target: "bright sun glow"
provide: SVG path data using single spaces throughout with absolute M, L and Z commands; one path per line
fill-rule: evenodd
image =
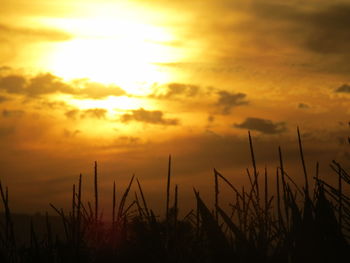
M 83 99 L 85 100 L 77 99 L 72 99 L 67 100 L 71 105 L 77 107 L 82 110 L 89 109 L 98 108 L 105 109 L 107 110 L 109 114 L 115 114 L 115 112 L 122 112 L 126 110 L 131 110 L 146 106 L 144 101 L 141 100 L 136 98 L 131 98 L 126 96 L 122 96 L 116 97 L 111 96 L 104 99 L 105 100 L 101 100 Z
M 169 76 L 155 63 L 166 63 L 178 60 L 178 55 L 173 46 L 166 44 L 173 41 L 173 36 L 168 32 L 165 29 L 135 21 L 130 21 L 125 18 L 91 17 L 93 18 L 67 19 L 61 20 L 59 19 L 47 21 L 46 22 L 64 30 L 69 30 L 74 36 L 73 40 L 57 43 L 55 48 L 46 58 L 47 64 L 47 68 L 55 74 L 66 79 L 85 78 L 98 82 L 105 83 L 113 83 L 119 85 L 129 93 L 134 94 L 145 94 L 148 90 L 143 89 L 145 84 L 168 82 Z

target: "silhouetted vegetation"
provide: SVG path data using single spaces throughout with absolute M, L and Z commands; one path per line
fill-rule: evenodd
M 213 173 L 215 206 L 211 210 L 201 197 L 199 190 L 193 189 L 197 206 L 184 217 L 179 219 L 178 196 L 177 186 L 171 187 L 171 160 L 169 156 L 165 203 L 165 217 L 156 216 L 154 211 L 150 208 L 140 182 L 133 176 L 118 203 L 116 199 L 116 185 L 113 183 L 112 210 L 112 220 L 108 223 L 103 220 L 99 208 L 98 175 L 97 162 L 94 171 L 94 202 L 82 203 L 83 184 L 81 174 L 77 185 L 73 185 L 71 210 L 67 212 L 50 203 L 50 205 L 60 218 L 64 235 L 58 235 L 52 229 L 50 218 L 46 213 L 45 234 L 38 236 L 33 223 L 29 226 L 30 243 L 21 245 L 16 239 L 14 223 L 9 205 L 8 189 L 0 184 L 0 191 L 4 211 L 0 234 L 0 262 L 163 262 L 320 262 L 339 262 L 347 258 L 349 250 L 350 210 L 350 198 L 343 189 L 350 183 L 350 176 L 337 161 L 330 163 L 338 182 L 335 186 L 319 177 L 317 163 L 315 175 L 310 176 L 307 172 L 299 130 L 298 135 L 301 163 L 304 174 L 304 185 L 300 186 L 285 172 L 281 147 L 278 150 L 279 164 L 274 175 L 275 180 L 274 189 L 268 183 L 268 174 L 266 168 L 262 173 L 257 169 L 252 140 L 249 132 L 249 142 L 253 169 L 246 172 L 250 183 L 249 188 L 235 186 L 218 171 L 214 169 Z M 232 190 L 230 209 L 223 209 L 220 203 L 220 185 L 227 185 Z M 131 187 L 136 182 L 137 190 L 131 198 Z M 170 203 L 172 189 L 174 189 L 174 204 Z

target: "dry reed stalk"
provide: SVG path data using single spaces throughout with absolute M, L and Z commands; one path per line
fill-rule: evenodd
M 136 179 L 138 186 L 141 196 L 144 207 L 147 217 L 148 220 L 150 220 L 150 215 L 146 201 L 143 193 L 141 185 L 138 180 L 139 179 Z
M 127 213 L 136 203 L 137 203 L 135 199 L 130 205 L 129 203 L 129 206 L 123 211 L 123 215 L 122 215 L 125 219 L 127 215 Z
M 113 190 L 112 205 L 112 229 L 114 232 L 115 228 L 115 216 L 116 200 L 116 185 L 114 180 L 113 185 Z
M 97 163 L 95 160 L 94 167 L 94 189 L 95 205 L 95 223 L 97 223 L 98 219 L 98 213 L 99 215 L 98 208 L 99 208 L 98 205 L 98 180 L 97 167 Z
M 0 180 L 0 193 L 3 205 L 4 205 L 5 213 L 5 245 L 7 250 L 9 250 L 10 256 L 10 257 L 14 257 L 16 256 L 11 254 L 11 253 L 16 250 L 16 242 L 14 232 L 14 226 L 9 206 L 9 200 L 8 187 L 5 187 L 5 191 L 4 193 L 3 188 Z
M 167 181 L 166 198 L 166 236 L 165 247 L 168 248 L 169 246 L 170 225 L 169 219 L 169 211 L 170 193 L 170 188 L 171 170 L 171 155 L 169 155 L 168 166 Z
M 138 196 L 136 192 L 135 193 L 135 199 L 139 214 L 139 216 L 142 220 L 142 218 L 147 218 L 147 217 L 143 211 L 143 210 L 139 202 Z
M 245 215 L 244 218 L 243 223 L 242 221 L 242 212 L 246 215 L 248 215 L 248 209 L 249 211 L 246 201 L 246 194 L 244 186 L 242 186 L 242 196 L 243 198 L 241 199 L 242 203 L 242 211 L 241 211 L 240 206 L 239 196 L 240 195 L 236 194 L 236 200 L 238 207 L 238 215 L 240 227 L 241 230 L 242 228 L 242 224 L 243 224 L 243 229 L 245 234 L 247 227 L 247 223 L 248 223 L 246 219 L 247 219 Z
M 268 215 L 268 190 L 267 173 L 267 168 L 265 165 L 264 174 L 264 215 L 265 229 L 267 229 Z
M 215 218 L 218 223 L 218 213 L 217 208 L 219 205 L 219 199 L 218 201 L 219 191 L 218 179 L 217 172 L 216 174 L 214 170 L 214 179 L 215 195 Z
M 286 224 L 289 225 L 289 215 L 288 202 L 287 198 L 286 189 L 285 172 L 284 167 L 282 153 L 280 145 L 278 148 L 279 156 L 279 158 L 281 174 L 281 178 L 283 194 L 284 208 L 285 210 Z
M 48 212 L 46 212 L 45 215 L 46 230 L 47 234 L 47 244 L 49 249 L 52 250 L 53 246 L 52 231 L 51 225 L 49 219 Z
M 167 222 L 169 218 L 169 210 L 170 194 L 170 186 L 171 170 L 171 155 L 169 155 L 168 164 L 167 182 L 166 199 L 166 218 Z
M 81 206 L 82 184 L 82 174 L 80 174 L 79 177 L 78 189 L 77 204 L 77 210 L 76 235 L 76 253 L 78 260 L 80 256 L 81 238 Z
M 175 189 L 174 198 L 175 198 L 174 203 L 174 211 L 175 209 L 174 213 L 175 211 L 174 218 L 174 224 L 175 232 L 177 227 L 178 213 L 178 185 L 175 185 Z
M 309 186 L 307 172 L 306 166 L 304 158 L 302 143 L 300 134 L 299 127 L 297 127 L 298 140 L 300 155 L 303 168 L 304 175 L 305 181 L 305 190 L 304 188 L 305 193 L 305 197 L 308 198 L 309 196 Z
M 127 197 L 131 188 L 132 183 L 134 179 L 135 175 L 133 175 L 123 195 L 119 204 L 118 212 L 117 217 L 117 227 L 122 217 L 124 208 Z
M 282 219 L 281 207 L 280 200 L 280 183 L 279 174 L 279 170 L 277 167 L 276 172 L 276 184 L 277 200 L 277 207 L 278 217 L 279 225 L 281 226 L 279 226 L 281 229 Z
M 75 210 L 76 206 L 75 195 L 76 195 L 75 184 L 73 184 L 72 195 L 72 219 L 74 222 L 75 218 Z
M 200 214 L 198 202 L 196 202 L 196 237 L 198 241 L 200 234 Z M 193 189 L 195 194 L 196 194 L 196 191 L 194 187 Z
M 342 183 L 342 178 L 341 174 L 342 172 L 339 165 L 338 169 L 337 174 L 338 172 L 338 191 L 339 195 L 338 202 L 338 218 L 339 230 L 341 234 L 342 228 L 342 217 L 343 219 L 342 212 L 343 205 L 342 198 L 342 194 L 343 190 Z
M 249 142 L 250 147 L 251 157 L 252 162 L 254 171 L 254 184 L 256 188 L 256 197 L 258 205 L 259 205 L 260 201 L 259 190 L 258 177 L 258 173 L 257 171 L 255 158 L 253 146 L 251 135 L 249 130 L 248 132 Z
M 318 189 L 319 185 L 318 183 L 319 175 L 319 162 L 316 162 L 315 177 L 314 176 L 315 181 L 314 186 L 314 193 L 313 200 L 315 203 L 317 196 Z
M 241 199 L 243 198 L 241 194 L 239 192 L 229 180 L 225 178 L 222 174 L 215 169 L 214 168 L 214 173 L 219 177 L 224 180 L 225 183 L 228 184 L 229 187 L 237 194 L 238 194 Z
M 30 246 L 32 250 L 34 248 L 36 256 L 40 255 L 39 254 L 39 246 L 37 236 L 35 232 L 33 222 L 31 218 L 30 221 Z

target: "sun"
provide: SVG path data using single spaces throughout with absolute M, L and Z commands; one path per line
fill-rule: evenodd
M 98 16 L 98 17 L 79 18 L 51 20 L 47 22 L 65 30 L 70 30 L 74 37 L 69 41 L 58 43 L 55 46 L 46 57 L 46 66 L 48 70 L 61 77 L 70 80 L 78 78 L 87 78 L 94 81 L 106 84 L 117 84 L 131 94 L 142 94 L 147 93 L 147 89 L 143 88 L 145 84 L 156 83 L 163 83 L 168 81 L 170 76 L 159 67 L 157 63 L 166 63 L 178 60 L 178 55 L 173 49 L 175 48 L 165 43 L 173 42 L 174 36 L 164 28 L 150 24 L 143 23 L 141 19 L 137 21 L 127 18 Z

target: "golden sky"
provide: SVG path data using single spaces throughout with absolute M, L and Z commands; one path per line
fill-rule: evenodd
M 350 30 L 350 1 L 299 1 L 252 0 L 246 1 L 224 0 L 151 1 L 75 0 L 46 1 L 42 0 L 0 0 L 0 179 L 13 190 L 14 203 L 18 210 L 33 211 L 46 206 L 49 200 L 63 202 L 72 184 L 80 172 L 90 177 L 94 159 L 100 162 L 102 178 L 101 187 L 108 192 L 114 179 L 123 186 L 134 172 L 143 182 L 150 196 L 155 200 L 162 194 L 168 153 L 173 155 L 175 181 L 183 185 L 184 193 L 194 185 L 210 190 L 211 172 L 214 167 L 239 182 L 239 178 L 249 164 L 247 130 L 252 131 L 259 156 L 257 160 L 261 167 L 270 164 L 273 172 L 279 144 L 285 149 L 291 171 L 297 170 L 296 126 L 301 129 L 312 172 L 318 159 L 326 170 L 330 160 L 337 159 L 349 163 L 350 153 L 345 141 L 349 133 L 350 97 Z

